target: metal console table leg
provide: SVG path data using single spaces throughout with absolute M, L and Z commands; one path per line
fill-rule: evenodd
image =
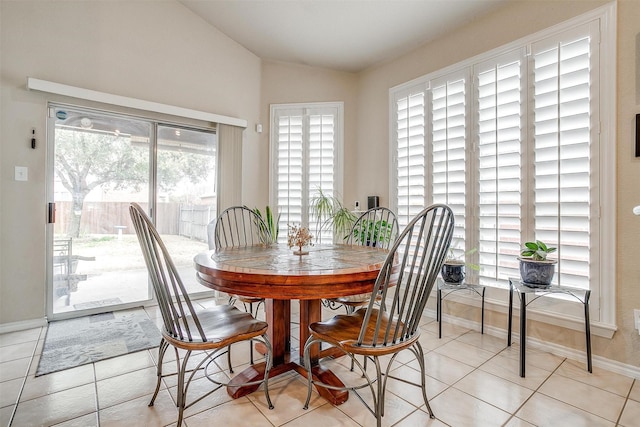
M 526 359 L 526 306 L 540 297 L 556 293 L 560 293 L 570 295 L 583 304 L 584 308 L 585 336 L 586 341 L 587 367 L 588 372 L 592 373 L 592 360 L 589 306 L 590 290 L 575 288 L 552 285 L 547 287 L 530 287 L 522 283 L 517 279 L 510 278 L 509 283 L 508 326 L 507 333 L 507 345 L 511 346 L 512 333 L 513 299 L 514 290 L 518 293 L 520 301 L 520 350 L 519 358 L 520 364 L 519 371 L 520 377 L 525 377 Z M 527 303 L 527 296 L 528 292 L 534 294 L 533 299 Z

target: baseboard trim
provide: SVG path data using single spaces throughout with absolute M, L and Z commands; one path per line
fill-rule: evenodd
M 0 334 L 8 333 L 13 332 L 25 330 L 39 327 L 43 327 L 47 325 L 47 318 L 41 318 L 39 319 L 34 319 L 22 321 L 0 324 Z

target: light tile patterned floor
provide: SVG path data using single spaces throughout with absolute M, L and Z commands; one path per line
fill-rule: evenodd
M 505 340 L 449 324 L 443 324 L 443 339 L 437 339 L 437 325 L 433 319 L 424 317 L 421 340 L 424 349 L 427 369 L 427 392 L 437 419 L 428 419 L 419 389 L 394 381 L 389 382 L 383 424 L 387 426 L 534 426 L 640 426 L 640 381 L 594 367 L 593 375 L 586 372 L 583 361 L 575 361 L 532 349 L 528 351 L 526 379 L 518 377 L 518 346 L 507 347 Z M 174 425 L 177 420 L 175 380 L 165 381 L 154 406 L 146 406 L 155 387 L 156 350 L 143 351 L 36 378 L 34 374 L 46 331 L 45 327 L 0 335 L 0 426 L 157 426 Z M 232 426 L 285 426 L 290 427 L 371 426 L 376 421 L 355 396 L 336 408 L 315 393 L 308 410 L 302 409 L 306 393 L 306 382 L 298 374 L 290 373 L 274 378 L 269 385 L 275 410 L 267 410 L 263 392 L 259 392 L 233 401 L 222 389 L 185 411 L 185 424 L 189 427 L 217 425 Z M 415 380 L 419 375 L 418 365 L 407 352 L 396 360 L 394 374 Z M 236 373 L 248 362 L 248 346 L 240 344 L 233 347 L 233 358 L 238 364 Z M 355 377 L 349 373 L 346 358 L 325 362 L 344 379 Z M 196 395 L 210 386 L 203 377 L 193 383 L 188 395 Z M 151 318 L 160 323 L 157 309 L 146 308 Z M 171 358 L 166 358 L 166 369 L 173 369 Z M 215 302 L 197 301 L 204 306 Z

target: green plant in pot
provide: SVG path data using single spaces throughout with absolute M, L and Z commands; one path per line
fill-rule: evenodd
M 329 229 L 333 230 L 334 242 L 343 240 L 337 236 L 347 236 L 350 232 L 353 225 L 357 218 L 350 210 L 343 206 L 339 199 L 334 196 L 326 194 L 322 189 L 318 189 L 316 194 L 311 200 L 310 208 L 312 213 L 318 218 L 318 226 L 316 232 L 316 239 L 320 238 L 322 230 Z
M 466 262 L 465 260 L 467 256 L 477 252 L 477 248 L 473 248 L 465 252 L 460 255 L 456 255 L 456 247 L 450 247 L 447 255 L 441 269 L 441 275 L 444 281 L 448 283 L 462 283 L 465 277 L 465 266 L 477 271 L 481 268 L 476 264 Z
M 262 213 L 257 207 L 252 210 L 259 218 L 263 220 L 264 224 L 260 223 L 256 224 L 260 227 L 260 236 L 261 242 L 268 245 L 269 244 L 277 241 L 279 233 L 279 226 L 280 214 L 275 218 L 269 205 L 265 206 L 265 213 L 264 217 Z M 270 235 L 271 236 L 270 240 L 266 237 Z M 264 230 L 263 227 L 267 227 Z
M 524 247 L 521 251 L 519 259 L 520 263 L 520 272 L 522 281 L 527 285 L 533 287 L 545 287 L 550 285 L 555 272 L 555 267 L 557 260 L 547 259 L 547 255 L 556 251 L 556 247 L 551 247 L 541 241 L 537 240 L 534 242 L 526 242 Z
M 354 240 L 365 246 L 375 246 L 384 244 L 389 242 L 391 238 L 393 230 L 393 225 L 385 220 L 375 220 L 363 219 L 352 229 Z M 347 239 L 348 235 L 344 237 Z

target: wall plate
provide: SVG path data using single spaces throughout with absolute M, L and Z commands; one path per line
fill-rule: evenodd
M 15 166 L 15 181 L 28 181 L 28 168 L 23 166 Z

